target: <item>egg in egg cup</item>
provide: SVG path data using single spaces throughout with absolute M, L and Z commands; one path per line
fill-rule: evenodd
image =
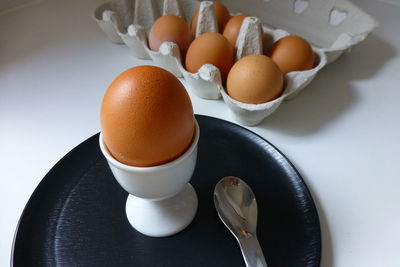
M 118 161 L 111 155 L 104 142 L 102 132 L 99 139 L 101 151 L 105 157 L 114 176 L 118 182 L 129 194 L 126 204 L 126 211 L 127 217 L 130 223 L 136 230 L 145 235 L 153 237 L 162 237 L 174 235 L 187 227 L 193 219 L 197 211 L 198 202 L 196 193 L 194 189 L 189 183 L 195 168 L 197 157 L 197 146 L 200 134 L 199 125 L 195 119 L 195 133 L 191 144 L 187 150 L 179 157 L 167 163 L 155 166 L 147 167 L 136 167 L 127 165 Z

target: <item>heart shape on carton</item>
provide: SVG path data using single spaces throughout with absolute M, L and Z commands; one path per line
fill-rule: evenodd
M 296 14 L 300 14 L 304 12 L 305 10 L 309 5 L 309 0 L 295 0 L 294 3 L 294 7 L 293 5 L 294 11 Z
M 332 8 L 330 12 L 329 23 L 334 26 L 336 26 L 342 23 L 347 17 L 347 11 L 336 8 Z

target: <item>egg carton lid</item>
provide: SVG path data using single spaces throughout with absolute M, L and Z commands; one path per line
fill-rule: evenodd
M 222 3 L 228 5 L 231 11 L 238 12 L 248 13 L 260 18 L 262 22 L 276 28 L 284 29 L 293 34 L 301 36 L 311 42 L 315 45 L 327 49 L 344 49 L 365 39 L 370 32 L 377 26 L 377 23 L 372 17 L 350 2 L 346 0 L 249 0 L 245 2 L 238 0 L 221 0 Z M 353 42 L 343 42 L 344 37 L 339 37 L 342 35 L 347 35 L 352 36 Z

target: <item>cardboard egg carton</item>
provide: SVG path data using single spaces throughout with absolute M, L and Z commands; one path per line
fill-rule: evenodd
M 266 0 L 260 1 L 220 0 L 232 14 L 241 13 L 250 14 L 254 17 L 247 17 L 243 22 L 236 44 L 236 60 L 251 54 L 265 54 L 274 42 L 287 35 L 292 34 L 299 35 L 310 42 L 318 60 L 315 68 L 305 71 L 291 72 L 285 75 L 285 87 L 282 95 L 273 101 L 261 104 L 245 104 L 231 98 L 223 88 L 220 72 L 216 67 L 210 64 L 203 65 L 196 74 L 186 71 L 181 62 L 179 49 L 175 43 L 165 42 L 161 45 L 159 51 L 151 51 L 147 42 L 148 31 L 159 16 L 171 14 L 184 18 L 189 24 L 196 9 L 199 8 L 198 22 L 196 26 L 196 36 L 206 32 L 218 32 L 218 27 L 215 16 L 213 2 L 209 1 L 183 0 L 120 0 L 102 4 L 93 11 L 93 17 L 112 42 L 126 44 L 131 50 L 135 57 L 145 59 L 152 59 L 156 64 L 185 79 L 187 87 L 200 97 L 207 99 L 218 99 L 222 97 L 227 106 L 233 113 L 236 120 L 241 124 L 251 126 L 259 123 L 279 107 L 283 100 L 292 98 L 311 82 L 321 68 L 337 59 L 344 51 L 349 51 L 351 47 L 364 40 L 373 29 L 377 26 L 377 22 L 367 14 L 346 0 Z

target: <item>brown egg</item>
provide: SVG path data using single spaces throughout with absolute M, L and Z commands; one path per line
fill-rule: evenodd
M 279 68 L 269 57 L 262 55 L 251 55 L 243 58 L 236 62 L 229 73 L 227 81 L 227 93 L 234 99 L 240 102 L 251 104 L 261 104 L 272 100 L 280 96 L 283 90 L 283 76 Z
M 194 40 L 191 44 L 187 52 L 186 61 L 186 69 L 190 72 L 195 73 L 205 64 L 212 64 L 216 66 L 220 71 L 222 80 L 225 81 L 229 71 L 233 64 L 234 60 L 234 48 L 224 36 L 218 33 L 209 32 L 203 34 Z
M 300 37 L 296 36 L 288 36 L 278 40 L 278 41 L 274 43 L 268 55 L 277 63 L 283 74 L 293 71 L 302 71 L 314 68 L 315 57 L 314 53 L 310 45 L 307 41 Z
M 223 33 L 223 37 L 224 35 L 232 45 L 235 46 L 236 44 L 237 38 L 239 34 L 241 26 L 245 18 L 249 16 L 249 15 L 244 14 L 241 14 L 231 17 L 225 26 Z
M 151 28 L 149 35 L 149 43 L 150 49 L 154 51 L 158 51 L 162 43 L 168 41 L 176 43 L 179 47 L 183 59 L 186 54 L 188 48 L 193 39 L 193 35 L 191 33 L 190 28 L 186 21 L 179 17 L 174 15 L 166 15 L 157 19 Z
M 118 76 L 111 84 L 105 94 L 102 102 L 100 118 L 104 143 L 114 158 L 120 162 L 128 165 L 142 167 L 159 165 L 174 160 L 185 152 L 191 144 L 195 129 L 193 109 L 190 99 L 184 87 L 175 76 L 162 68 L 151 66 L 139 66 L 127 70 Z
M 226 24 L 230 18 L 230 14 L 227 8 L 221 3 L 217 1 L 215 2 L 214 3 L 214 8 L 216 16 L 218 27 L 219 32 L 222 33 Z M 199 9 L 197 9 L 194 14 L 192 18 L 191 27 L 191 31 L 194 36 L 195 36 L 199 12 Z

